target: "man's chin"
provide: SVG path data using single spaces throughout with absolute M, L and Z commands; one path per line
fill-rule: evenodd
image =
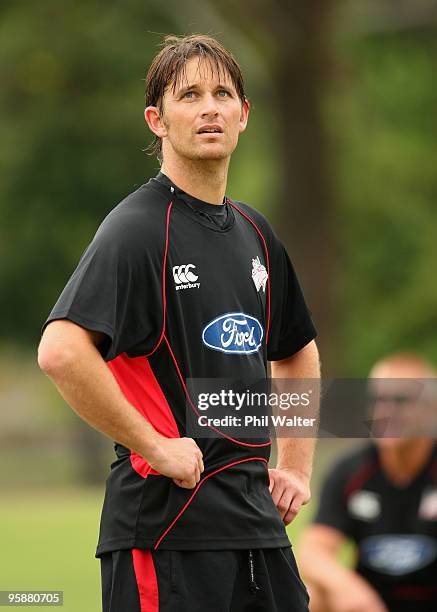
M 186 157 L 190 158 L 191 160 L 208 161 L 220 161 L 229 159 L 235 147 L 230 146 L 229 142 L 206 142 L 202 143 L 196 143 L 195 146 L 188 148 L 184 151 Z
M 230 152 L 217 147 L 205 147 L 201 149 L 193 152 L 192 160 L 214 161 L 224 160 L 229 158 L 231 154 Z
M 376 442 L 377 446 L 382 449 L 401 449 L 407 447 L 411 444 L 411 438 L 407 438 L 404 436 L 397 436 L 393 434 L 392 435 L 388 434 L 389 435 L 377 439 Z

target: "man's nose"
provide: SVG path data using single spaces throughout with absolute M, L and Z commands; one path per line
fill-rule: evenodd
M 212 93 L 210 94 L 206 94 L 203 99 L 203 102 L 201 110 L 202 117 L 213 116 L 217 116 L 218 111 L 217 101 L 215 97 Z

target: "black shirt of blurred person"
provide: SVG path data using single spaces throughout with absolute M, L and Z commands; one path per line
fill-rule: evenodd
M 330 471 L 323 485 L 317 513 L 313 522 L 334 528 L 354 541 L 357 546 L 357 558 L 356 571 L 373 586 L 385 602 L 391 612 L 429 612 L 437 610 L 437 443 L 435 443 L 429 458 L 416 477 L 405 486 L 398 486 L 389 480 L 381 466 L 376 446 L 372 444 L 343 456 Z

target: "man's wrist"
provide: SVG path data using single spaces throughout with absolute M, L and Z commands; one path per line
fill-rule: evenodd
M 295 474 L 300 478 L 305 481 L 310 481 L 311 477 L 311 471 L 307 471 L 295 466 L 290 465 L 286 465 L 278 463 L 275 469 L 288 472 L 291 472 Z
M 154 462 L 156 462 L 162 450 L 160 442 L 162 436 L 152 428 L 150 427 L 147 432 L 144 442 L 142 445 L 140 453 L 152 467 Z

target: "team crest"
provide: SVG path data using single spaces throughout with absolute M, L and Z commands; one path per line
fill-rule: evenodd
M 268 275 L 267 271 L 265 267 L 261 262 L 258 255 L 255 259 L 252 259 L 252 279 L 258 292 L 259 292 L 262 286 L 263 291 L 265 292 L 267 280 L 268 280 Z
M 375 520 L 381 515 L 381 504 L 380 497 L 377 493 L 363 489 L 352 494 L 348 501 L 347 507 L 349 512 L 354 518 L 370 522 Z
M 437 520 L 437 489 L 426 490 L 422 498 L 419 509 L 419 517 L 426 520 L 433 521 Z

